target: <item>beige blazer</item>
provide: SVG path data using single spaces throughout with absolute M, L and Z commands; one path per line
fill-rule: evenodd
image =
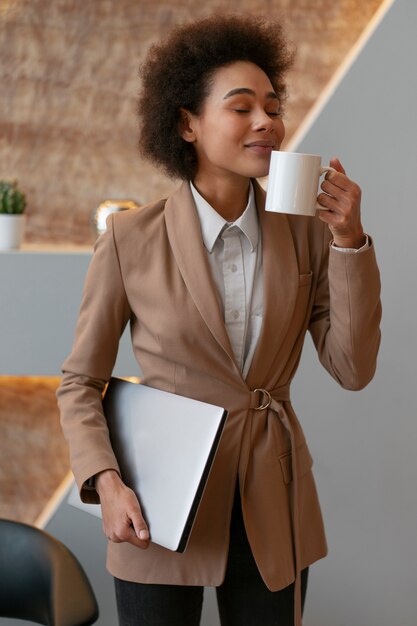
M 264 191 L 255 183 L 257 205 L 263 241 L 264 317 L 260 338 L 247 379 L 243 380 L 235 362 L 202 239 L 199 222 L 187 182 L 165 201 L 112 216 L 108 231 L 98 239 L 86 280 L 74 346 L 63 366 L 64 377 L 58 393 L 64 432 L 69 444 L 73 470 L 84 501 L 97 501 L 97 494 L 82 487 L 86 479 L 107 468 L 118 468 L 109 440 L 101 403 L 102 390 L 112 373 L 120 336 L 129 321 L 133 348 L 147 385 L 224 406 L 230 413 L 188 547 L 181 555 L 153 544 L 144 552 L 127 543 L 109 544 L 108 569 L 118 578 L 142 582 L 218 586 L 224 578 L 228 547 L 228 529 L 237 475 L 239 479 L 244 519 L 251 548 L 264 581 L 272 591 L 289 585 L 299 570 L 326 555 L 326 542 L 312 471 L 312 461 L 302 429 L 291 406 L 289 387 L 298 365 L 306 331 L 310 331 L 322 364 L 345 389 L 360 389 L 370 381 L 374 373 L 380 337 L 379 277 L 373 246 L 356 254 L 345 254 L 329 249 L 329 228 L 317 219 L 264 212 Z M 262 411 L 254 408 L 269 403 L 267 394 L 253 391 L 258 388 L 268 391 L 274 401 Z M 290 506 L 290 497 L 296 496 L 295 512 Z

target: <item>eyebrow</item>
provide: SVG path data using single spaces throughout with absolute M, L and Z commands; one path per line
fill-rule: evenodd
M 256 96 L 256 92 L 248 88 L 240 87 L 242 88 L 237 88 L 233 89 L 226 94 L 223 98 L 223 100 L 225 100 L 235 95 L 242 94 L 247 94 L 252 96 Z M 271 91 L 266 94 L 266 97 L 271 99 L 280 100 L 275 92 Z

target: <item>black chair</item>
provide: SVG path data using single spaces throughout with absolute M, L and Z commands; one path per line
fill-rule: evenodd
M 31 621 L 49 626 L 88 626 L 98 620 L 98 607 L 94 593 L 83 569 L 74 555 L 60 542 L 42 530 L 22 523 L 1 519 L 0 524 L 0 616 Z

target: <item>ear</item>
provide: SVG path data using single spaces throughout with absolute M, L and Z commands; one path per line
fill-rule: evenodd
M 181 137 L 186 141 L 192 143 L 196 141 L 195 126 L 195 116 L 191 112 L 184 108 L 180 108 L 180 114 L 179 129 Z

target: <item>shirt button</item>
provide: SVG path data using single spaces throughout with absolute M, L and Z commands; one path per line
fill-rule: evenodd
M 237 270 L 237 266 L 236 264 L 232 264 L 230 267 L 231 270 L 234 274 Z
M 240 314 L 239 315 L 239 311 L 235 310 L 234 312 L 233 310 L 233 319 L 237 320 L 238 319 Z

